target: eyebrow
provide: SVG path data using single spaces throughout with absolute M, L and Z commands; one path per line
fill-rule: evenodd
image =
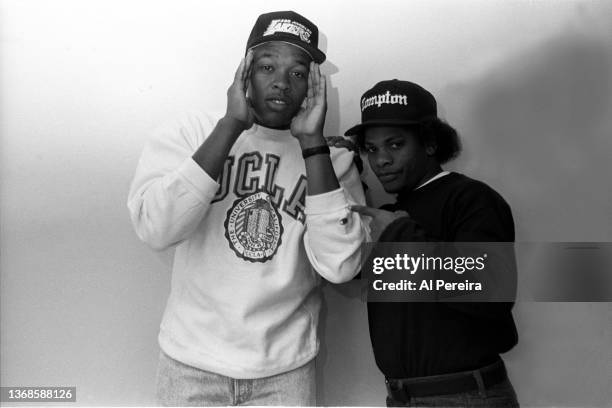
M 402 141 L 406 138 L 402 135 L 397 134 L 393 134 L 386 136 L 381 140 L 381 144 L 397 142 L 398 141 Z M 372 145 L 370 146 L 375 146 L 376 144 L 372 142 L 367 141 L 364 139 L 363 145 L 365 146 Z
M 306 60 L 303 56 L 297 53 L 292 54 L 295 58 L 296 64 L 301 65 L 307 68 L 309 68 L 310 63 L 311 62 Z M 257 57 L 257 61 L 263 58 L 273 58 L 277 56 L 277 54 L 269 52 L 265 52 L 263 53 Z
M 301 58 L 296 58 L 296 63 L 300 65 L 302 65 L 307 68 L 309 68 L 310 62 L 305 60 L 300 57 Z
M 272 58 L 276 56 L 277 55 L 269 52 L 264 52 L 264 53 L 259 55 L 257 58 L 258 59 L 264 58 L 269 57 L 267 58 Z

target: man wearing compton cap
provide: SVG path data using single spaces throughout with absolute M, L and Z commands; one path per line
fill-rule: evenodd
M 500 195 L 487 185 L 459 173 L 444 171 L 440 166 L 458 155 L 460 148 L 458 136 L 453 128 L 438 118 L 436 101 L 432 94 L 417 84 L 405 81 L 392 80 L 379 82 L 361 98 L 362 123 L 348 130 L 346 135 L 357 135 L 358 144 L 365 150 L 371 168 L 388 193 L 397 194 L 397 201 L 380 209 L 357 206 L 353 210 L 372 217 L 373 239 L 382 242 L 514 242 L 514 226 L 510 207 Z M 463 302 L 386 302 L 369 302 L 368 307 L 370 335 L 377 364 L 385 376 L 388 391 L 387 404 L 391 406 L 472 407 L 518 407 L 515 394 L 499 354 L 509 351 L 517 342 L 517 333 L 511 312 L 512 302 L 473 303 Z M 514 255 L 505 253 L 498 272 L 513 281 L 515 272 Z M 384 247 L 373 248 L 372 257 L 379 256 Z
M 158 372 L 157 395 L 162 405 L 315 405 L 314 359 L 318 350 L 317 328 L 320 305 L 319 276 L 336 283 L 352 279 L 359 269 L 360 245 L 366 234 L 360 215 L 349 210 L 351 205 L 365 202 L 352 153 L 345 149 L 329 149 L 322 134 L 326 111 L 326 82 L 318 67 L 326 58 L 318 48 L 318 27 L 298 13 L 284 11 L 260 15 L 247 42 L 247 51 L 228 90 L 226 115 L 218 120 L 199 113 L 179 125 L 160 132 L 143 151 L 129 195 L 128 207 L 138 236 L 156 250 L 176 246 L 171 291 L 161 325 L 159 341 L 162 350 Z

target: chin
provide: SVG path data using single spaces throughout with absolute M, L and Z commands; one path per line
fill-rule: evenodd
M 383 187 L 386 193 L 393 194 L 397 194 L 401 193 L 405 191 L 411 191 L 417 186 L 413 185 L 399 184 L 393 183 L 389 183 L 391 184 L 383 185 Z
M 275 112 L 265 111 L 261 114 L 256 114 L 257 121 L 261 125 L 272 128 L 290 128 L 291 122 L 293 118 L 297 112 L 287 113 L 281 113 Z
M 383 189 L 384 189 L 386 193 L 391 194 L 396 194 L 398 193 L 402 190 L 401 187 L 396 186 L 392 185 L 383 185 Z

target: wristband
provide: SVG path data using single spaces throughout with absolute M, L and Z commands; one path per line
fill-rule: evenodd
M 329 154 L 330 150 L 328 146 L 326 145 L 320 145 L 322 146 L 318 146 L 302 150 L 302 157 L 305 159 L 311 156 L 322 154 Z

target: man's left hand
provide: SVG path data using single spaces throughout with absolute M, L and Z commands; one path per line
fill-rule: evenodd
M 327 109 L 326 90 L 326 80 L 325 76 L 321 75 L 319 65 L 311 61 L 308 79 L 308 91 L 302 107 L 291 123 L 291 132 L 300 142 L 302 148 L 318 146 L 325 142 L 323 138 L 323 128 Z

